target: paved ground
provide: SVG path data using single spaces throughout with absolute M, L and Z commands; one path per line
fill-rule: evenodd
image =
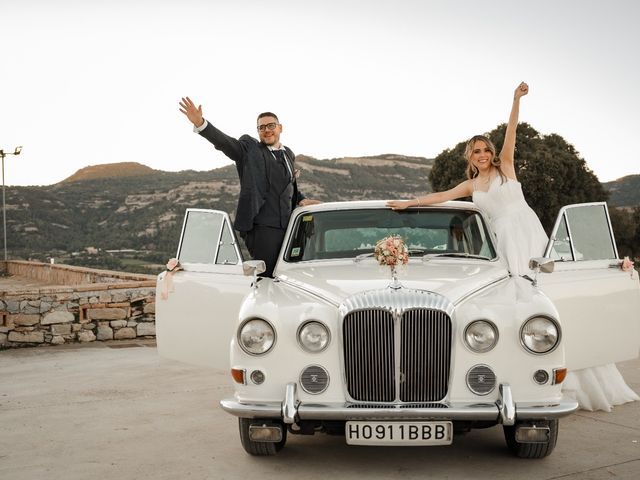
M 9 292 L 17 290 L 27 289 L 34 288 L 38 288 L 44 286 L 49 286 L 50 284 L 44 281 L 29 278 L 16 275 L 0 275 L 0 292 Z
M 231 392 L 227 374 L 159 359 L 153 344 L 137 342 L 130 344 L 98 344 L 0 351 L 0 480 L 63 479 L 290 479 L 421 478 L 456 479 L 460 478 L 499 479 L 640 479 L 640 401 L 617 407 L 613 413 L 580 412 L 562 420 L 558 446 L 551 456 L 542 460 L 521 460 L 508 455 L 500 428 L 476 431 L 455 438 L 452 447 L 349 447 L 342 438 L 319 435 L 312 437 L 290 436 L 286 448 L 277 457 L 257 458 L 245 454 L 238 439 L 236 420 L 218 408 L 218 401 Z M 627 381 L 636 391 L 640 391 L 640 360 L 618 365 Z

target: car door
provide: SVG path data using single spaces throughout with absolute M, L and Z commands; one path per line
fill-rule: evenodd
M 182 270 L 176 271 L 167 280 L 167 271 L 158 276 L 156 296 L 156 325 L 157 347 L 161 356 L 194 364 L 223 369 L 229 369 L 229 343 L 237 325 L 239 307 L 252 282 L 252 278 L 243 274 L 242 255 L 235 237 L 228 214 L 221 211 L 197 209 L 187 209 L 184 220 L 177 255 Z M 169 285 L 165 300 L 161 295 Z
M 545 256 L 555 260 L 555 268 L 552 274 L 539 274 L 538 279 L 540 288 L 553 300 L 559 312 L 566 354 L 567 368 L 578 369 L 631 359 L 638 356 L 640 341 L 640 287 L 637 271 L 622 271 L 612 230 L 606 203 L 599 202 L 564 206 L 559 213 Z

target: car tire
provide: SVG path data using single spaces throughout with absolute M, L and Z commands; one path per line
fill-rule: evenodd
M 516 425 L 503 427 L 506 442 L 509 449 L 515 456 L 522 458 L 543 458 L 551 454 L 556 445 L 559 427 L 559 419 L 555 419 L 547 421 L 541 422 L 536 422 L 536 425 L 542 427 L 549 427 L 550 431 L 548 443 L 518 443 L 515 438 Z
M 287 436 L 287 428 L 280 422 L 270 420 L 263 422 L 271 425 L 276 424 L 280 425 L 282 429 L 282 440 L 279 442 L 257 442 L 250 440 L 249 433 L 249 426 L 261 421 L 257 419 L 245 418 L 238 418 L 239 424 L 240 439 L 243 447 L 247 453 L 256 456 L 272 456 L 279 452 L 285 445 Z

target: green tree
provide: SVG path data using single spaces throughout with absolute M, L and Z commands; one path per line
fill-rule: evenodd
M 634 217 L 640 216 L 640 208 L 636 208 L 635 212 L 622 208 L 610 208 L 609 213 L 618 249 L 618 253 L 620 257 L 628 256 L 633 259 L 638 254 L 637 249 L 637 225 L 634 221 Z
M 546 231 L 550 233 L 560 208 L 565 205 L 570 204 L 606 200 L 608 195 L 593 172 L 589 169 L 574 147 L 557 134 L 542 135 L 525 122 L 518 125 L 515 155 L 516 172 L 528 203 L 539 217 Z M 433 167 L 429 178 L 434 190 L 439 191 L 451 188 L 465 179 L 466 160 L 464 158 L 465 141 L 458 144 L 452 149 L 445 150 L 435 158 Z M 507 125 L 503 124 L 487 134 L 499 151 L 502 145 Z

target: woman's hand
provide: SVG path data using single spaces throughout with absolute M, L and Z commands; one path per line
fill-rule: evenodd
M 387 206 L 391 208 L 393 210 L 403 210 L 411 206 L 411 201 L 392 200 L 387 202 Z
M 514 93 L 514 100 L 516 100 L 522 97 L 523 96 L 528 94 L 529 88 L 528 84 L 524 82 L 521 82 L 516 89 Z

